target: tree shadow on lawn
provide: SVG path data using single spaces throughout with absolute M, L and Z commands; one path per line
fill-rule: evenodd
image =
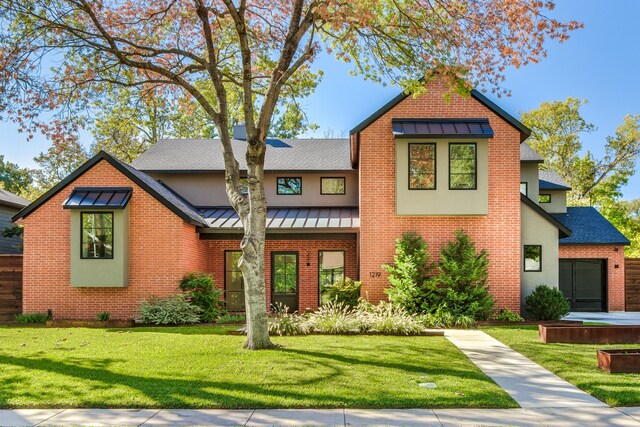
M 106 329 L 106 332 L 113 333 L 164 333 L 171 334 L 194 335 L 229 335 L 227 332 L 237 330 L 240 326 L 228 326 L 208 325 L 204 326 L 200 325 L 195 326 L 159 326 L 138 326 L 130 328 L 125 328 L 119 329 L 115 328 L 111 329 Z
M 327 373 L 299 384 L 265 382 L 261 375 L 265 371 L 257 371 L 255 376 L 248 376 L 246 381 L 222 381 L 140 376 L 115 372 L 107 368 L 117 360 L 105 359 L 69 363 L 45 358 L 21 358 L 0 354 L 0 365 L 24 368 L 30 373 L 10 374 L 0 380 L 0 407 L 14 407 L 18 401 L 21 407 L 45 407 L 49 408 L 70 407 L 104 407 L 137 408 L 141 406 L 169 408 L 257 408 L 288 407 L 292 408 L 315 407 L 348 407 L 365 408 L 396 407 L 405 408 L 470 406 L 463 401 L 486 402 L 486 390 L 464 390 L 466 395 L 464 399 L 450 391 L 416 389 L 414 394 L 387 395 L 387 390 L 379 387 L 374 390 L 369 390 L 366 383 L 360 385 L 354 393 L 339 391 L 349 375 L 349 365 L 368 365 L 372 367 L 396 369 L 417 374 L 472 378 L 478 381 L 491 382 L 483 373 L 400 363 L 380 362 L 314 351 L 284 349 L 279 351 L 295 354 L 304 359 L 301 363 Z M 75 380 L 79 385 L 71 387 L 60 384 L 41 384 L 32 390 L 25 386 L 36 383 L 43 376 L 53 383 L 56 377 L 46 376 L 47 372 L 62 375 Z M 126 389 L 137 390 L 145 396 L 132 396 Z M 34 374 L 30 371 L 40 371 L 43 375 Z M 330 383 L 333 379 L 337 380 L 335 386 Z M 120 388 L 114 395 L 114 387 Z

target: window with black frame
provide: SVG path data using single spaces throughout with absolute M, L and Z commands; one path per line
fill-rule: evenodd
M 436 144 L 430 143 L 411 143 L 409 146 L 409 190 L 432 190 L 436 189 Z
M 113 259 L 113 213 L 104 213 L 100 212 L 92 213 L 83 212 L 81 215 L 81 244 L 81 259 Z
M 541 257 L 542 255 L 542 245 L 524 245 L 524 271 L 529 272 L 538 272 L 542 271 Z
M 449 143 L 449 188 L 452 190 L 473 190 L 477 189 L 477 144 L 473 143 Z
M 319 251 L 319 299 L 320 305 L 329 302 L 329 298 L 325 292 L 328 286 L 332 285 L 339 280 L 345 278 L 345 255 L 344 251 Z
M 302 177 L 278 177 L 277 180 L 277 195 L 298 195 L 302 194 Z

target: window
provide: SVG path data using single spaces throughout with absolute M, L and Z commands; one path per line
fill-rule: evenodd
M 539 203 L 551 203 L 551 195 L 549 194 L 540 194 L 539 197 Z
M 542 255 L 542 246 L 538 245 L 524 245 L 524 271 L 535 271 L 539 272 L 542 271 L 541 257 Z
M 449 188 L 453 190 L 475 190 L 477 187 L 477 145 L 474 143 L 449 143 Z
M 81 213 L 81 259 L 113 259 L 113 213 Z
M 242 177 L 239 179 L 240 191 L 241 189 L 241 194 L 246 196 L 249 192 L 248 185 L 248 178 L 244 177 Z
M 430 143 L 411 143 L 409 146 L 409 190 L 431 190 L 436 189 L 436 144 Z
M 302 194 L 302 178 L 298 177 L 292 178 L 286 177 L 281 178 L 277 178 L 277 195 L 298 195 Z
M 297 294 L 297 255 L 294 253 L 273 253 L 273 285 L 274 293 L 279 294 Z
M 321 195 L 345 195 L 345 177 L 321 177 Z
M 320 305 L 329 302 L 329 298 L 325 293 L 326 287 L 331 285 L 340 279 L 344 279 L 345 275 L 344 265 L 345 265 L 345 251 L 319 251 L 319 299 Z
M 528 183 L 526 182 L 521 182 L 520 185 L 520 191 L 522 195 L 528 196 Z

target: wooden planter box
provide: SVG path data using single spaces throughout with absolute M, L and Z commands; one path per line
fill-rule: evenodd
M 617 349 L 613 350 L 598 350 L 597 355 L 598 363 L 598 367 L 610 373 L 640 373 L 640 349 Z
M 46 327 L 67 328 L 127 328 L 135 326 L 134 320 L 111 320 L 107 321 L 73 320 L 51 320 L 46 322 Z
M 555 326 L 539 325 L 539 335 L 541 340 L 545 343 L 568 343 L 591 344 L 640 344 L 640 326 L 630 325 L 617 325 L 569 326 Z

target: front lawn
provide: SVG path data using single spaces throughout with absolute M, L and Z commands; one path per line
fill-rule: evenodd
M 240 350 L 244 337 L 225 335 L 230 328 L 218 327 L 159 327 L 122 330 L 86 329 L 0 328 L 0 408 L 51 407 L 111 407 L 128 408 L 151 407 L 178 408 L 268 408 L 341 407 L 366 408 L 517 407 L 516 403 L 443 337 L 332 336 L 275 337 L 273 341 L 284 346 L 279 350 L 254 352 Z M 418 388 L 418 382 L 436 382 L 437 389 Z
M 538 337 L 538 326 L 513 326 L 511 327 L 497 327 L 483 328 L 483 330 L 508 346 L 597 398 L 612 406 L 640 406 L 640 374 L 610 374 L 597 368 L 597 354 L 597 349 L 628 348 L 639 348 L 638 344 L 632 345 L 613 345 L 563 344 L 558 343 L 550 344 L 543 344 Z

